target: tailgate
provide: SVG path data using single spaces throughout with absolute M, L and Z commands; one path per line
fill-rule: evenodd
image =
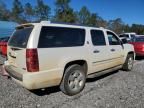
M 19 68 L 26 69 L 26 50 L 28 41 L 30 36 L 33 29 L 33 26 L 29 25 L 30 26 L 19 26 L 15 31 L 10 39 L 8 43 L 7 51 L 8 61 L 10 65 L 14 66 Z
M 24 68 L 26 69 L 26 64 L 25 54 L 26 50 L 23 48 L 22 48 L 8 47 L 8 51 L 7 56 L 8 54 L 8 59 L 9 65 L 10 65 L 21 68 L 21 69 L 25 69 Z

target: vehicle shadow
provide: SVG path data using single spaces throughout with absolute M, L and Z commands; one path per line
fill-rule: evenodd
M 55 93 L 60 92 L 60 90 L 59 86 L 54 86 L 56 87 L 50 87 L 48 88 L 35 90 L 31 91 L 33 93 L 38 96 L 42 96 L 49 95 Z M 109 76 L 117 73 L 118 72 L 120 71 L 114 71 L 100 76 L 98 77 L 92 78 L 88 78 L 86 81 L 86 83 L 89 83 L 94 82 Z
M 59 92 L 60 91 L 59 86 L 54 86 L 56 87 L 51 87 L 43 89 L 39 89 L 30 91 L 32 93 L 33 93 L 38 96 L 43 96 L 48 95 Z
M 135 60 L 141 61 L 144 60 L 144 56 L 136 56 Z

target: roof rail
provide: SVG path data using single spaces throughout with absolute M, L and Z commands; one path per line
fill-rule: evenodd
M 48 24 L 46 23 L 50 24 L 52 22 L 50 21 L 42 21 L 39 23 L 44 24 Z
M 99 27 L 100 29 L 104 29 L 104 27 Z
M 60 22 L 52 21 L 42 21 L 39 23 L 44 24 L 51 24 L 49 23 L 54 24 L 60 24 L 73 25 L 81 26 L 85 26 L 85 25 L 73 23 Z
M 83 25 L 85 24 L 72 23 L 61 22 L 49 21 L 42 21 L 39 23 L 44 24 L 59 24 L 72 25 L 77 26 L 88 27 L 92 27 L 103 28 L 101 27 L 93 26 Z

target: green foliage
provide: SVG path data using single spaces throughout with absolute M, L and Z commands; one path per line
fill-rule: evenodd
M 107 28 L 108 24 L 108 22 L 99 16 L 98 15 L 96 23 L 97 27 L 102 27 Z
M 83 6 L 79 12 L 78 11 L 77 18 L 79 23 L 85 25 L 97 27 L 107 27 L 107 21 L 104 20 L 99 16 L 95 13 L 90 13 L 90 12 L 87 8 L 86 6 Z
M 13 2 L 12 11 L 8 10 L 6 6 L 2 0 L 0 0 L 0 20 L 10 21 L 14 21 L 19 23 L 34 22 L 38 22 L 42 20 L 53 20 L 59 22 L 63 22 L 80 24 L 97 27 L 103 27 L 108 28 L 114 31 L 118 34 L 122 33 L 123 32 L 134 32 L 138 34 L 144 34 L 144 25 L 136 24 L 129 25 L 124 23 L 121 18 L 119 18 L 108 21 L 105 20 L 96 13 L 91 13 L 86 6 L 83 6 L 80 10 L 80 11 L 75 12 L 70 6 L 70 4 L 71 0 L 55 0 L 55 5 L 56 7 L 55 12 L 55 13 L 52 18 L 51 15 L 51 8 L 42 0 L 37 0 L 37 4 L 35 7 L 33 6 L 29 3 L 22 5 L 20 0 L 13 0 Z
M 25 18 L 27 21 L 28 22 L 32 21 L 33 18 L 31 18 L 35 15 L 34 10 L 31 4 L 30 3 L 26 3 L 24 7 L 24 12 Z
M 132 24 L 131 29 L 133 31 L 137 33 L 138 34 L 144 34 L 144 25 Z
M 72 8 L 71 9 L 69 5 L 70 1 L 71 0 L 56 0 L 55 4 L 56 6 L 56 11 L 55 9 L 56 12 L 54 17 L 54 21 L 60 22 L 64 22 L 73 23 L 76 21 L 76 15 Z
M 123 32 L 124 28 L 124 24 L 122 20 L 120 19 L 122 18 L 118 18 L 114 20 L 110 20 L 108 24 L 108 28 L 114 31 L 119 34 L 122 32 Z
M 124 31 L 122 32 L 131 32 L 131 28 L 127 23 L 124 27 Z
M 23 15 L 24 10 L 22 5 L 20 1 L 18 0 L 14 0 L 13 2 L 13 6 L 11 14 L 12 16 L 12 20 L 15 21 L 20 22 L 18 23 L 24 22 Z
M 97 26 L 97 17 L 98 17 L 96 13 L 92 13 L 89 18 L 88 25 L 91 26 Z
M 69 4 L 70 2 L 70 0 L 56 0 L 55 5 L 56 5 L 56 9 L 58 12 L 62 12 L 70 8 Z
M 10 12 L 7 8 L 6 10 L 6 6 L 1 0 L 0 3 L 0 20 L 8 21 L 10 17 Z
M 80 24 L 87 25 L 95 25 L 93 24 L 88 23 L 91 22 L 91 23 L 93 22 L 89 20 L 93 19 L 96 20 L 93 18 L 92 17 L 96 17 L 94 16 L 91 17 L 91 16 L 90 12 L 87 8 L 86 6 L 83 6 L 79 12 L 78 15 L 78 20 Z
M 35 14 L 37 17 L 38 21 L 45 20 L 49 20 L 50 16 L 50 11 L 51 9 L 48 5 L 44 4 L 43 0 L 37 0 L 37 6 L 35 8 Z
M 92 26 L 101 27 L 107 27 L 107 21 L 104 20 L 99 16 L 95 13 L 92 13 L 90 17 L 89 16 L 88 25 Z

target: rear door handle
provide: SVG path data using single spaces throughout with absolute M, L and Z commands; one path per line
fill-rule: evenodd
M 116 49 L 111 49 L 111 52 L 114 52 L 115 50 Z
M 93 53 L 99 53 L 101 51 L 97 50 L 94 50 Z

